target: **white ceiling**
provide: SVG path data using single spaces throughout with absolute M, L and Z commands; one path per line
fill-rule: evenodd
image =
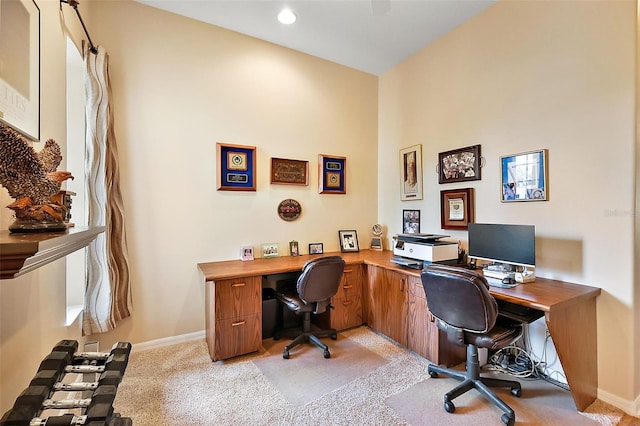
M 277 44 L 375 75 L 380 75 L 440 37 L 494 4 L 496 0 L 281 0 L 136 0 L 141 3 L 182 15 Z M 290 8 L 297 16 L 297 22 L 288 26 L 280 24 L 275 17 L 284 6 Z

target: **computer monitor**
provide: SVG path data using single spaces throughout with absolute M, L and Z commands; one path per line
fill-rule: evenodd
M 535 226 L 530 225 L 493 224 L 472 223 L 468 223 L 468 256 L 472 259 L 479 259 L 494 262 L 526 267 L 535 267 Z

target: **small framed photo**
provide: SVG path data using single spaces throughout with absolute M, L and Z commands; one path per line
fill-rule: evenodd
M 242 246 L 240 252 L 240 257 L 242 261 L 247 261 L 254 260 L 254 256 L 253 247 L 251 246 Z
M 438 171 L 440 184 L 465 181 L 481 180 L 481 144 L 467 147 L 439 153 L 438 156 Z
M 299 247 L 298 242 L 294 240 L 289 242 L 289 246 L 290 256 L 299 256 Z
M 474 196 L 473 188 L 466 188 L 462 189 L 441 191 L 441 225 L 442 229 L 464 230 L 468 229 L 468 224 L 474 222 Z
M 546 149 L 541 150 L 500 157 L 501 171 L 501 202 L 526 201 L 544 201 L 548 200 L 548 173 L 547 162 L 548 153 Z
M 420 210 L 403 210 L 403 225 L 402 229 L 404 234 L 420 233 Z
M 324 194 L 346 194 L 346 176 L 345 171 L 346 161 L 346 157 L 331 156 L 320 154 L 318 157 L 318 173 L 319 193 Z
M 279 255 L 279 244 L 277 243 L 266 243 L 261 245 L 262 255 L 263 258 L 278 257 Z
M 256 148 L 252 146 L 233 145 L 217 143 L 217 190 L 236 191 L 256 191 Z
M 357 234 L 356 230 L 339 230 L 339 241 L 341 249 L 341 252 L 358 252 L 359 248 Z
M 309 246 L 309 254 L 323 254 L 324 252 L 323 247 L 323 243 L 310 243 Z
M 307 161 L 283 159 L 281 158 L 271 158 L 271 184 L 309 185 L 309 178 L 308 174 L 309 166 L 309 162 Z
M 423 198 L 422 177 L 422 155 L 421 151 L 422 145 L 415 145 L 400 150 L 401 187 L 401 200 L 420 200 Z

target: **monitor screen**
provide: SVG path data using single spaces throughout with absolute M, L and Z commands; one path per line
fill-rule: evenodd
M 473 258 L 521 266 L 526 266 L 535 267 L 535 226 L 528 225 L 487 224 L 473 223 L 468 223 L 468 257 Z

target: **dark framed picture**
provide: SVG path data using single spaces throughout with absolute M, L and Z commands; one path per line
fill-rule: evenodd
M 318 158 L 318 173 L 319 193 L 324 194 L 346 194 L 346 175 L 345 171 L 346 163 L 346 157 L 331 156 L 320 154 Z
M 271 158 L 271 184 L 309 185 L 309 178 L 308 174 L 309 166 L 309 161 L 284 159 L 280 158 Z
M 250 146 L 217 143 L 217 189 L 231 191 L 256 191 L 256 147 Z
M 339 241 L 341 249 L 341 252 L 359 252 L 359 246 L 358 241 L 357 234 L 356 230 L 339 230 Z
M 401 186 L 401 200 L 420 200 L 423 198 L 422 179 L 422 145 L 414 145 L 400 150 Z
M 297 241 L 294 240 L 289 242 L 290 256 L 299 256 L 299 246 Z
M 441 225 L 442 229 L 465 230 L 468 228 L 468 224 L 474 222 L 474 193 L 473 188 L 463 188 L 465 189 L 447 190 L 441 191 Z
M 501 173 L 501 202 L 526 201 L 544 201 L 548 200 L 548 169 L 547 164 L 548 158 L 548 151 L 545 149 L 507 156 L 500 157 Z
M 406 234 L 415 233 L 420 233 L 420 210 L 403 210 L 403 223 L 402 232 Z
M 481 144 L 467 147 L 450 151 L 442 152 L 438 154 L 439 159 L 438 164 L 439 184 L 466 181 L 481 180 Z
M 0 25 L 0 39 L 7 43 L 0 43 L 0 89 L 0 121 L 4 122 L 32 141 L 38 141 L 40 137 L 40 11 L 35 1 L 31 0 L 0 1 L 0 16 L 2 16 L 2 25 Z
M 309 254 L 322 254 L 324 253 L 323 248 L 323 243 L 310 243 L 309 246 Z

